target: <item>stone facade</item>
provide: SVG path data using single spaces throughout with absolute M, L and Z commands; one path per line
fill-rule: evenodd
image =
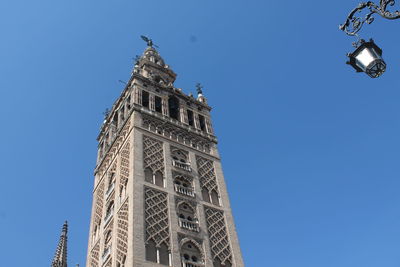
M 98 137 L 99 145 L 93 195 L 93 204 L 86 266 L 91 267 L 111 266 L 116 267 L 151 267 L 155 266 L 194 267 L 240 267 L 244 266 L 233 220 L 217 147 L 217 141 L 212 128 L 210 114 L 211 109 L 201 91 L 196 98 L 184 94 L 180 89 L 173 86 L 176 75 L 164 61 L 153 47 L 148 47 L 136 63 L 126 87 L 106 117 Z

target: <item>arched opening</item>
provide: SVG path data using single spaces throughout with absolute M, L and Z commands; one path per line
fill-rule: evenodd
M 118 127 L 118 116 L 117 111 L 114 115 L 113 120 L 112 122 L 115 127 Z
M 159 171 L 158 170 L 155 174 L 155 185 L 162 187 L 164 187 L 164 181 L 163 174 Z
M 187 179 L 182 176 L 176 176 L 174 180 L 174 184 L 175 184 L 186 189 L 192 189 L 192 183 Z
M 192 110 L 187 110 L 188 119 L 188 123 L 190 126 L 194 126 L 195 125 L 194 122 L 194 114 Z
M 213 263 L 214 267 L 222 267 L 221 263 L 219 259 L 216 259 L 216 261 L 215 259 Z
M 194 221 L 195 216 L 195 212 L 194 210 L 189 204 L 185 203 L 180 203 L 178 207 L 178 213 L 180 218 L 190 221 Z
M 182 228 L 192 231 L 198 232 L 199 230 L 198 221 L 196 217 L 195 210 L 193 207 L 188 204 L 184 202 L 180 204 L 179 204 L 177 208 L 179 225 Z
M 167 245 L 164 243 L 162 243 L 159 249 L 159 263 L 165 265 L 169 265 L 169 251 Z
M 198 247 L 191 241 L 187 241 L 189 242 L 184 243 L 181 248 L 181 255 L 184 266 L 195 266 L 193 265 L 189 265 L 187 264 L 194 263 L 198 263 L 202 264 L 203 260 L 202 257 L 201 252 Z
M 219 197 L 217 192 L 214 190 L 212 190 L 211 195 L 212 204 L 219 206 L 220 205 L 219 201 Z
M 202 195 L 203 201 L 210 203 L 211 203 L 210 198 L 209 192 L 207 188 L 203 187 L 202 190 Z
M 162 113 L 162 98 L 157 96 L 155 96 L 155 111 L 159 113 Z
M 108 191 L 112 186 L 114 181 L 115 173 L 116 172 L 112 171 L 110 172 L 109 172 L 108 176 L 107 187 Z
M 205 120 L 204 116 L 200 115 L 199 116 L 199 120 L 200 128 L 202 131 L 206 131 L 206 127 Z
M 186 163 L 188 162 L 188 158 L 186 153 L 178 149 L 174 149 L 171 154 L 172 158 L 176 161 L 182 163 Z
M 92 243 L 94 243 L 96 241 L 98 233 L 98 226 L 97 223 L 94 227 L 94 229 L 92 237 Z
M 151 169 L 150 168 L 146 168 L 144 171 L 145 181 L 151 183 L 153 183 L 153 173 Z
M 114 211 L 114 201 L 111 201 L 108 205 L 106 211 L 105 220 L 105 224 L 106 224 L 110 221 Z
M 174 119 L 179 120 L 179 100 L 175 96 L 171 96 L 170 98 L 169 96 L 168 103 L 169 113 L 170 117 Z
M 142 106 L 148 108 L 149 108 L 149 94 L 148 92 L 143 90 L 142 93 Z
M 110 230 L 106 233 L 104 241 L 105 243 L 104 242 L 105 246 L 104 247 L 106 248 L 110 245 L 112 236 L 112 231 Z
M 155 242 L 153 240 L 149 240 L 147 243 L 145 248 L 146 252 L 146 260 L 149 261 L 153 262 L 157 262 L 157 251 Z

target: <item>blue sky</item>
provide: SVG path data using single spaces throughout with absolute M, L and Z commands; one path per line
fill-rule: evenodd
M 194 91 L 195 82 L 201 82 L 213 111 L 213 124 L 219 139 L 219 146 L 244 259 L 248 267 L 371 267 L 375 266 L 396 267 L 400 264 L 400 186 L 399 175 L 400 127 L 399 84 L 399 22 L 380 19 L 365 28 L 361 37 L 374 39 L 382 49 L 389 69 L 383 76 L 374 80 L 344 64 L 353 40 L 337 29 L 358 1 L 315 2 L 311 1 L 132 1 L 76 1 L 0 1 L 0 99 L 2 152 L 0 156 L 0 222 L 2 266 L 48 266 L 54 253 L 63 221 L 70 220 L 69 251 L 69 264 L 85 263 L 98 130 L 102 121 L 102 113 L 118 97 L 123 86 L 118 80 L 128 81 L 132 65 L 132 58 L 144 50 L 146 44 L 138 37 L 143 34 L 151 36 L 160 47 L 159 52 L 178 75 L 175 85 L 188 93 Z

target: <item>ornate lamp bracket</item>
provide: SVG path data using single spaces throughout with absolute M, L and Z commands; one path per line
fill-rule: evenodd
M 357 34 L 365 23 L 371 24 L 374 20 L 373 14 L 378 14 L 382 17 L 386 19 L 392 20 L 400 18 L 400 11 L 389 12 L 387 9 L 388 6 L 392 6 L 395 4 L 395 0 L 380 0 L 380 4 L 379 6 L 374 3 L 370 1 L 361 3 L 355 8 L 350 12 L 344 24 L 339 25 L 339 29 L 343 31 L 348 35 L 352 36 L 356 36 Z M 357 14 L 364 10 L 367 10 L 367 14 L 363 17 L 361 16 L 357 16 Z

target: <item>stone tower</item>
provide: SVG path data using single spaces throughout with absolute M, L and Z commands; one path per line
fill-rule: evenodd
M 177 76 L 161 57 L 150 41 L 142 56 L 137 59 L 129 81 L 118 99 L 107 113 L 98 138 L 98 154 L 94 180 L 93 201 L 87 259 L 87 267 L 149 267 L 158 266 L 189 267 L 244 267 L 217 148 L 217 141 L 212 128 L 210 113 L 211 108 L 203 95 L 201 85 L 197 87 L 198 96 L 187 95 L 173 85 Z

